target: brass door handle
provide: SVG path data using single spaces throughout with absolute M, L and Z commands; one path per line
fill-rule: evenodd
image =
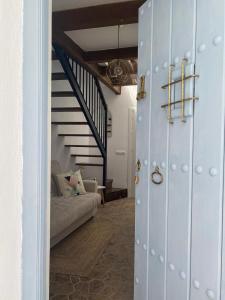
M 137 174 L 134 179 L 134 183 L 137 185 L 139 182 L 139 176 Z
M 135 99 L 139 100 L 144 99 L 146 95 L 145 88 L 145 77 L 144 75 L 140 77 L 140 89 L 138 93 L 137 94 L 137 98 Z
M 185 66 L 187 62 L 187 59 L 183 59 L 181 65 L 181 118 L 182 122 L 186 122 L 185 115 L 185 88 L 184 84 L 185 80 Z
M 153 183 L 158 185 L 163 183 L 163 176 L 159 169 L 159 167 L 157 166 L 154 171 L 151 175 L 151 178 Z
M 172 81 L 172 77 L 174 66 L 175 65 L 170 65 L 169 67 L 169 71 L 168 78 L 169 76 L 168 89 L 168 119 L 170 124 L 173 124 L 172 112 L 171 107 L 171 89 Z

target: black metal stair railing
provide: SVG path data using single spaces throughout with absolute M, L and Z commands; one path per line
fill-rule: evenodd
M 79 103 L 82 110 L 90 128 L 100 151 L 103 158 L 103 185 L 106 181 L 107 165 L 107 107 L 101 87 L 97 78 L 92 74 L 83 66 L 77 61 L 73 59 L 59 46 L 54 44 L 53 46 L 56 54 L 56 56 L 59 60 L 62 66 L 66 76 L 70 84 L 76 98 Z

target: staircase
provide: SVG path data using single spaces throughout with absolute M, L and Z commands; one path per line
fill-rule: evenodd
M 54 51 L 52 57 L 55 66 L 52 75 L 52 125 L 59 125 L 58 136 L 64 138 L 64 147 L 70 150 L 70 154 L 77 166 L 82 167 L 98 167 L 102 168 L 103 186 L 106 182 L 107 166 L 107 106 L 98 79 L 94 76 L 84 67 L 77 61 L 68 56 L 62 48 L 53 44 Z

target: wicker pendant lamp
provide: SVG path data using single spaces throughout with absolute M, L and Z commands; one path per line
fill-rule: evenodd
M 130 67 L 128 62 L 127 60 L 119 59 L 119 57 L 116 59 L 115 59 L 110 62 L 109 63 L 107 69 L 107 75 L 111 81 L 113 85 L 119 85 L 119 86 L 123 85 L 128 81 L 129 75 L 129 71 Z M 120 48 L 120 25 L 118 25 L 118 51 Z

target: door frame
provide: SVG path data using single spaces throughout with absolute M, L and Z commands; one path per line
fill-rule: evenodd
M 137 108 L 134 106 L 132 106 L 128 108 L 128 146 L 127 167 L 127 171 L 128 197 L 135 197 L 135 191 L 133 195 L 132 192 L 132 185 L 135 186 L 134 179 L 135 174 L 133 174 L 133 165 L 134 165 L 137 163 L 135 162 L 136 158 L 136 147 L 135 149 L 136 141 L 136 121 L 135 123 L 136 118 L 136 114 Z M 132 132 L 132 129 L 134 126 L 135 132 L 135 136 Z M 130 154 L 133 150 L 135 153 L 135 155 Z
M 44 300 L 49 298 L 49 251 L 50 247 L 49 243 L 50 237 L 49 231 L 50 217 L 50 119 L 51 118 L 50 111 L 50 73 L 51 51 L 51 0 L 24 0 L 23 3 L 23 103 L 23 175 L 22 232 L 23 237 L 22 246 L 22 300 Z
M 24 0 L 23 46 L 23 145 L 23 207 L 22 216 L 23 224 L 22 233 L 23 237 L 22 250 L 22 300 L 47 300 L 49 296 L 49 275 L 50 229 L 50 145 L 51 128 L 50 124 L 51 117 L 50 106 L 51 100 L 50 85 L 51 41 L 51 4 L 52 0 Z M 225 232 L 223 223 L 223 249 L 225 249 Z M 225 267 L 223 263 L 223 281 L 225 283 Z M 223 261 L 225 261 L 225 255 L 223 255 Z M 225 203 L 224 205 L 224 216 L 225 214 Z M 225 293 L 223 288 L 222 295 Z

